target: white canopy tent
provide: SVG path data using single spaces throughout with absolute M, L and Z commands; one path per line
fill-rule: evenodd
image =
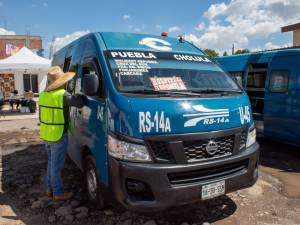
M 51 67 L 51 61 L 37 55 L 27 48 L 23 46 L 16 54 L 9 57 L 0 61 L 0 74 L 14 74 L 14 79 L 15 89 L 19 91 L 19 94 L 23 94 L 25 87 L 25 80 L 27 81 L 26 85 L 28 90 L 28 78 L 29 76 L 30 87 L 32 87 L 32 76 L 33 74 L 36 80 L 36 75 L 37 77 L 38 88 L 37 89 L 39 93 L 44 90 L 46 86 L 46 80 L 47 82 L 46 74 L 47 70 Z M 24 78 L 26 73 L 26 79 Z

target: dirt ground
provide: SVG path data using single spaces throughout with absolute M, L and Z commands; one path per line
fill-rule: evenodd
M 261 145 L 260 172 L 259 180 L 253 187 L 229 194 L 224 196 L 187 206 L 170 209 L 161 213 L 145 214 L 128 212 L 119 207 L 108 207 L 101 211 L 90 206 L 86 200 L 82 184 L 83 178 L 81 173 L 71 161 L 67 162 L 63 173 L 65 188 L 72 190 L 75 194 L 72 200 L 62 203 L 54 203 L 43 196 L 45 188 L 46 155 L 43 145 L 31 146 L 24 150 L 4 155 L 0 164 L 0 180 L 2 184 L 2 192 L 0 189 L 0 225 L 13 225 L 70 224 L 98 225 L 103 224 L 113 225 L 130 224 L 162 225 L 175 224 L 187 225 L 206 224 L 222 224 L 229 225 L 242 224 L 246 225 L 253 224 L 265 225 L 272 224 L 286 224 L 291 225 L 300 224 L 300 150 L 289 146 L 264 140 L 259 140 Z M 15 136 L 22 135 L 22 131 L 14 131 Z

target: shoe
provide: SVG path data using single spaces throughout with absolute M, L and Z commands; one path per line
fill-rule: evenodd
M 46 195 L 47 197 L 52 198 L 53 197 L 53 193 L 48 191 L 47 190 Z
M 54 202 L 65 201 L 69 199 L 73 196 L 73 193 L 71 192 L 66 192 L 60 195 L 54 196 L 53 194 L 53 200 Z

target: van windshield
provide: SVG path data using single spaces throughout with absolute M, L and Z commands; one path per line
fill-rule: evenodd
M 138 51 L 117 51 L 106 51 L 105 53 L 110 65 L 112 73 L 112 80 L 119 91 L 123 92 L 152 91 L 159 92 L 168 91 L 169 94 L 176 91 L 187 92 L 212 93 L 219 92 L 241 92 L 241 90 L 237 84 L 211 60 L 207 57 L 203 55 L 182 54 L 182 53 Z

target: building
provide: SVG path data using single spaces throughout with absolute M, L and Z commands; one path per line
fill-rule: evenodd
M 293 33 L 293 46 L 300 46 L 300 23 L 295 23 L 297 24 L 294 24 L 282 27 L 281 30 L 281 32 L 288 32 L 292 31 Z
M 8 57 L 15 53 L 18 50 L 25 46 L 29 49 L 30 49 L 34 52 L 39 53 L 37 54 L 41 55 L 43 51 L 42 46 L 42 40 L 40 36 L 19 35 L 0 35 L 0 59 L 3 59 Z
M 22 47 L 26 46 L 27 48 L 41 56 L 43 56 L 42 40 L 40 36 L 20 35 L 0 35 L 0 60 L 7 58 L 17 53 Z M 24 72 L 22 79 L 22 84 L 19 84 L 21 81 L 18 81 L 16 74 L 12 73 L 0 73 L 0 90 L 4 92 L 5 96 L 9 96 L 11 92 L 12 92 L 16 89 L 20 89 L 21 86 L 23 90 L 18 90 L 19 92 L 25 90 L 31 90 L 35 93 L 39 93 L 38 80 L 38 74 L 30 74 L 25 71 Z

